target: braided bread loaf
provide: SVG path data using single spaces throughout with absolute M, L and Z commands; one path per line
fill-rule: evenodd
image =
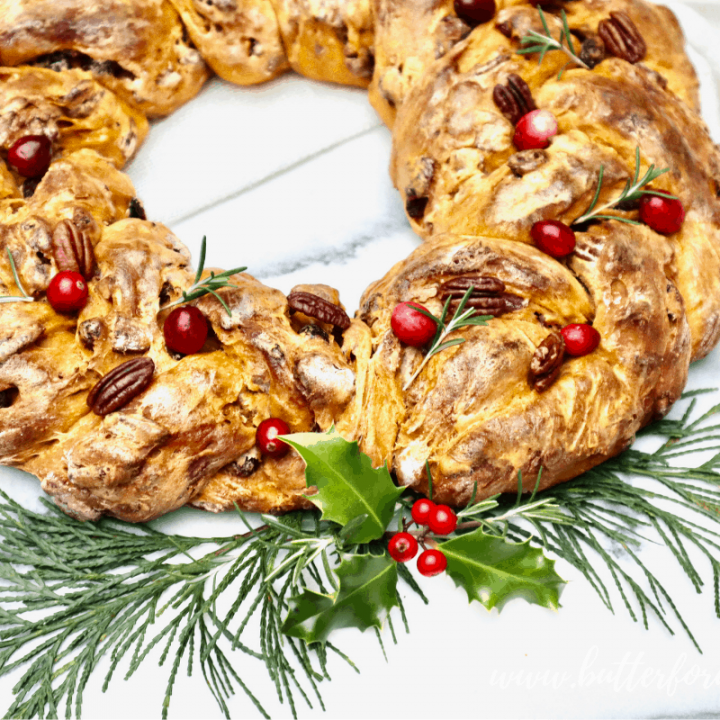
M 573 477 L 626 448 L 642 425 L 665 414 L 683 390 L 690 361 L 704 356 L 720 338 L 720 155 L 698 114 L 698 84 L 673 13 L 640 0 L 576 0 L 543 4 L 554 37 L 563 28 L 557 10 L 562 9 L 588 67 L 568 67 L 563 53 L 519 55 L 521 37 L 544 30 L 538 9 L 521 0 L 499 0 L 496 16 L 480 25 L 458 16 L 451 0 L 111 0 L 90 4 L 77 0 L 0 2 L 0 105 L 0 147 L 7 151 L 22 136 L 43 134 L 53 141 L 53 163 L 39 182 L 25 179 L 0 162 L 0 296 L 19 295 L 6 252 L 11 252 L 20 284 L 37 302 L 0 303 L 0 460 L 36 474 L 61 508 L 85 520 L 107 514 L 130 521 L 146 521 L 188 503 L 214 512 L 234 507 L 274 513 L 308 506 L 300 456 L 265 457 L 256 444 L 257 427 L 268 417 L 282 417 L 293 432 L 324 430 L 334 425 L 379 464 L 387 461 L 401 483 L 426 492 L 425 461 L 430 461 L 437 499 L 455 505 L 516 488 L 518 470 L 531 490 L 542 467 L 542 488 Z M 212 327 L 201 353 L 182 356 L 167 349 L 162 330 L 167 309 L 194 281 L 188 252 L 168 228 L 146 220 L 122 167 L 146 135 L 148 118 L 167 114 L 197 93 L 209 73 L 200 55 L 219 76 L 240 84 L 263 82 L 290 68 L 312 78 L 369 88 L 371 103 L 393 131 L 391 174 L 423 245 L 365 292 L 356 320 L 347 319 L 335 289 L 317 285 L 300 285 L 287 297 L 242 272 L 216 296 L 193 301 Z M 637 207 L 620 207 L 611 219 L 577 225 L 575 252 L 559 261 L 534 246 L 530 229 L 540 220 L 575 222 L 595 199 L 601 204 L 617 196 L 634 172 L 638 150 L 643 164 L 669 169 L 652 187 L 678 196 L 687 212 L 681 230 L 668 236 L 621 220 L 637 220 Z M 445 300 L 473 285 L 472 305 L 493 320 L 461 331 L 464 342 L 433 356 L 415 380 L 424 352 L 399 341 L 390 320 L 397 303 L 415 301 L 439 315 Z M 69 264 L 89 278 L 89 301 L 77 315 L 56 313 L 44 299 L 51 277 Z M 534 106 L 553 112 L 560 130 L 546 149 L 516 151 L 513 124 Z M 559 330 L 571 323 L 590 324 L 600 333 L 601 345 L 586 357 L 567 358 Z

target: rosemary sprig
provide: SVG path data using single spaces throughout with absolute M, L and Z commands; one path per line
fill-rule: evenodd
M 576 54 L 565 11 L 561 11 L 562 26 L 558 40 L 554 39 L 550 30 L 542 8 L 537 7 L 545 33 L 544 34 L 531 30 L 519 40 L 524 47 L 516 51 L 520 54 L 540 53 L 539 64 L 542 63 L 548 51 L 560 50 L 570 58 L 564 67 L 559 71 L 558 78 L 560 80 L 567 65 L 574 64 L 588 70 L 592 69 Z
M 633 177 L 628 179 L 624 188 L 620 195 L 595 210 L 601 192 L 604 174 L 604 165 L 600 166 L 596 191 L 588 210 L 581 216 L 572 222 L 573 226 L 597 219 L 604 219 L 615 220 L 635 225 L 643 224 L 634 220 L 616 215 L 607 215 L 602 213 L 607 210 L 613 208 L 623 203 L 639 200 L 643 195 L 653 195 L 673 199 L 678 199 L 671 194 L 661 191 L 644 189 L 648 184 L 669 171 L 669 168 L 657 170 L 652 163 L 641 179 L 640 170 L 641 165 L 640 148 L 636 147 L 635 171 Z
M 159 311 L 163 311 L 174 307 L 197 299 L 207 294 L 211 294 L 222 304 L 228 315 L 232 315 L 231 311 L 223 299 L 216 291 L 225 287 L 234 287 L 229 281 L 230 277 L 246 270 L 246 267 L 240 267 L 217 274 L 211 272 L 210 276 L 201 281 L 201 279 L 204 268 L 206 253 L 206 237 L 203 237 L 201 246 L 200 257 L 198 267 L 193 285 L 186 291 L 182 291 L 182 297 L 177 300 L 163 306 Z
M 466 342 L 463 338 L 446 339 L 451 333 L 468 326 L 485 326 L 492 316 L 484 316 L 476 315 L 476 310 L 472 308 L 465 310 L 468 301 L 475 287 L 470 286 L 461 300 L 450 322 L 446 324 L 447 317 L 451 301 L 450 296 L 446 301 L 440 318 L 422 308 L 413 308 L 418 312 L 430 318 L 436 323 L 437 329 L 430 348 L 421 363 L 408 381 L 403 385 L 403 390 L 407 390 L 422 371 L 432 357 L 443 350 Z
M 36 300 L 27 294 L 19 278 L 13 256 L 8 247 L 6 250 L 15 284 L 21 292 L 21 296 L 8 296 L 0 297 L 0 304 L 14 302 L 33 302 Z

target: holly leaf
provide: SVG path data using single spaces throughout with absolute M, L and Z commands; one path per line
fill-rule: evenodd
M 305 475 L 307 487 L 317 486 L 318 493 L 307 498 L 323 512 L 323 519 L 332 521 L 344 526 L 362 515 L 367 515 L 346 540 L 355 543 L 364 543 L 381 538 L 392 518 L 397 498 L 405 490 L 395 486 L 386 466 L 374 469 L 370 457 L 359 451 L 357 442 L 346 441 L 333 427 L 326 433 L 301 433 L 282 436 L 283 440 L 296 449 L 306 463 Z
M 286 634 L 301 639 L 308 643 L 325 642 L 332 631 L 340 628 L 355 627 L 363 631 L 371 627 L 381 628 L 391 609 L 398 605 L 396 564 L 387 554 L 381 556 L 365 555 L 345 556 L 336 571 L 339 581 L 339 589 L 335 595 L 327 595 L 308 590 L 292 598 L 289 612 L 281 630 Z
M 548 559 L 541 550 L 530 546 L 528 542 L 514 543 L 495 536 L 489 535 L 479 529 L 443 543 L 440 548 L 447 558 L 447 572 L 456 584 L 466 590 L 470 601 L 475 600 L 481 603 L 489 610 L 496 606 L 500 610 L 508 600 L 520 597 L 531 603 L 554 609 L 558 608 L 559 595 L 565 582 L 554 570 L 555 561 Z

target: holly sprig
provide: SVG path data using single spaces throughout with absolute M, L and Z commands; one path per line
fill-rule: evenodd
M 12 274 L 16 285 L 21 292 L 21 296 L 6 296 L 0 297 L 0 304 L 15 302 L 34 302 L 35 298 L 27 294 L 20 280 L 12 254 L 8 248 L 5 249 L 8 257 Z
M 592 69 L 576 54 L 565 11 L 561 10 L 561 20 L 562 24 L 559 39 L 555 39 L 552 35 L 542 8 L 537 7 L 545 34 L 531 30 L 519 40 L 523 47 L 516 52 L 520 54 L 527 54 L 540 53 L 538 65 L 541 65 L 548 51 L 561 51 L 567 55 L 569 59 L 559 72 L 557 79 L 561 79 L 565 68 L 570 64 L 574 64 L 588 70 Z
M 206 236 L 202 240 L 198 267 L 193 285 L 188 290 L 184 291 L 179 299 L 161 307 L 160 312 L 195 300 L 207 294 L 211 294 L 220 302 L 230 317 L 232 312 L 221 296 L 216 291 L 222 288 L 235 286 L 228 281 L 231 276 L 245 271 L 247 267 L 240 267 L 217 274 L 211 271 L 210 275 L 206 278 L 201 280 L 206 256 Z
M 634 225 L 642 225 L 638 221 L 618 215 L 603 214 L 606 210 L 641 199 L 645 195 L 653 195 L 670 199 L 677 199 L 677 197 L 662 191 L 646 189 L 647 185 L 669 171 L 669 168 L 657 169 L 654 164 L 650 165 L 644 175 L 640 178 L 641 160 L 640 149 L 638 145 L 635 154 L 635 170 L 632 178 L 628 178 L 624 189 L 618 196 L 596 209 L 597 204 L 601 193 L 604 175 L 604 165 L 600 166 L 595 194 L 589 207 L 585 213 L 573 221 L 572 225 L 578 225 L 593 220 L 602 219 L 615 220 Z
M 466 310 L 466 306 L 475 286 L 470 286 L 464 295 L 451 319 L 447 323 L 447 318 L 452 298 L 448 297 L 444 305 L 440 318 L 424 308 L 413 306 L 414 310 L 426 316 L 435 322 L 437 329 L 429 349 L 419 366 L 403 386 L 403 391 L 406 391 L 420 374 L 432 357 L 443 350 L 465 342 L 465 338 L 455 338 L 447 340 L 449 335 L 466 327 L 475 326 L 486 326 L 492 316 L 486 315 L 477 315 L 477 311 L 472 308 Z

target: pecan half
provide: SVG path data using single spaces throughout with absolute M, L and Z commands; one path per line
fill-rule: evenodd
M 590 36 L 583 41 L 579 55 L 579 58 L 591 69 L 595 67 L 604 60 L 606 55 L 604 42 L 600 37 Z
M 87 399 L 87 404 L 96 415 L 104 416 L 123 407 L 145 390 L 151 383 L 155 369 L 155 365 L 151 358 L 136 358 L 120 364 L 102 378 L 91 390 Z
M 57 267 L 61 271 L 71 271 L 80 273 L 87 280 L 91 279 L 96 263 L 92 244 L 88 233 L 78 228 L 76 224 L 69 220 L 63 220 L 56 227 L 52 236 L 52 247 Z
M 547 390 L 556 380 L 560 372 L 565 353 L 565 345 L 561 333 L 553 332 L 545 338 L 536 350 L 530 364 L 529 377 L 530 383 L 537 392 L 541 393 Z
M 476 309 L 480 314 L 498 316 L 514 311 L 524 306 L 526 301 L 521 297 L 505 292 L 505 284 L 497 278 L 487 276 L 483 276 L 478 273 L 472 273 L 456 277 L 441 284 L 440 289 L 440 297 L 443 302 L 450 298 L 450 311 L 454 312 L 459 305 L 461 300 L 469 288 L 473 289 L 465 307 Z
M 600 21 L 598 28 L 598 34 L 603 41 L 608 51 L 613 55 L 634 64 L 644 59 L 647 51 L 646 43 L 636 26 L 625 12 L 619 11 L 610 13 L 610 18 Z
M 314 294 L 307 292 L 300 291 L 290 293 L 287 298 L 289 307 L 294 311 L 298 311 L 323 322 L 329 323 L 342 330 L 348 329 L 351 323 L 350 319 L 343 309 Z
M 513 73 L 508 76 L 506 85 L 499 84 L 494 87 L 493 92 L 493 100 L 504 116 L 514 124 L 518 122 L 520 118 L 532 110 L 537 109 L 529 87 L 519 75 Z

